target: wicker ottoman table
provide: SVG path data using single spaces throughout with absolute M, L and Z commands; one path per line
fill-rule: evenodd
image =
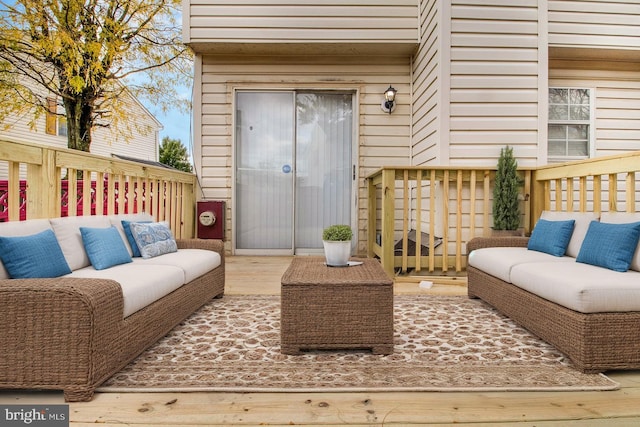
M 324 263 L 325 259 L 317 257 L 299 257 L 294 259 L 281 280 L 281 352 L 285 354 L 300 354 L 302 350 L 315 349 L 371 349 L 374 354 L 389 354 L 393 352 L 393 282 L 385 273 L 377 259 L 361 259 L 362 265 L 341 268 L 327 267 Z

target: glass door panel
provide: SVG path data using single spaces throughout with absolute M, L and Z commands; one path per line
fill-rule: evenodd
M 294 144 L 294 92 L 238 92 L 236 102 L 236 227 L 236 249 L 276 249 L 293 251 L 293 194 L 294 166 L 293 162 Z
M 352 162 L 351 158 L 353 126 L 352 94 L 320 93 L 296 93 L 296 162 L 295 201 L 295 247 L 298 252 L 322 248 L 322 229 L 332 224 L 351 224 L 352 178 Z

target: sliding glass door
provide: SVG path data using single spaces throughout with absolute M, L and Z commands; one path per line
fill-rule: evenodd
M 353 118 L 352 93 L 298 92 L 267 92 L 241 91 L 236 94 L 235 223 L 235 246 L 238 253 L 299 253 L 319 251 L 322 247 L 321 230 L 328 225 L 338 223 L 351 224 L 354 170 L 352 159 Z

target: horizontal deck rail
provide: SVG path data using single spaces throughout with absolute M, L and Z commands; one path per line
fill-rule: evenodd
M 0 189 L 0 216 L 5 220 L 19 220 L 27 218 L 42 218 L 83 215 L 106 215 L 133 212 L 147 212 L 157 220 L 168 222 L 176 238 L 193 237 L 195 232 L 195 175 L 181 171 L 124 160 L 108 158 L 67 149 L 0 140 L 0 164 L 6 171 L 6 190 Z M 84 209 L 85 201 L 89 201 L 89 209 Z M 97 197 L 98 192 L 103 193 L 103 197 Z M 92 185 L 82 185 L 91 181 Z

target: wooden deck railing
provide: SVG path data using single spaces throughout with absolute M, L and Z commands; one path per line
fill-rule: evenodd
M 540 167 L 534 172 L 535 192 L 532 216 L 536 219 L 543 210 L 591 212 L 640 212 L 640 151 L 631 153 Z
M 436 275 L 442 275 L 451 271 L 462 272 L 466 266 L 466 242 L 474 237 L 490 235 L 492 220 L 492 186 L 496 170 L 458 167 L 385 167 L 368 176 L 368 256 L 379 256 L 384 269 L 391 275 L 397 267 L 404 273 L 411 267 L 418 272 L 425 270 Z M 528 232 L 531 223 L 529 215 L 532 171 L 524 169 L 520 172 L 523 183 L 523 195 L 521 203 L 522 220 L 524 232 Z M 408 235 L 410 230 L 415 231 L 415 245 L 409 242 Z M 423 244 L 429 251 L 425 256 L 422 248 Z
M 492 214 L 492 190 L 495 171 L 490 169 L 439 167 L 385 167 L 368 176 L 368 255 L 379 257 L 385 270 L 391 275 L 397 270 L 404 272 L 411 268 L 438 276 L 446 275 L 450 272 L 462 272 L 466 266 L 466 242 L 475 236 L 487 236 L 491 234 Z M 523 181 L 521 209 L 523 232 L 528 235 L 543 210 L 595 212 L 611 211 L 640 212 L 640 151 L 627 154 L 520 170 Z M 408 239 L 410 229 L 415 231 L 415 244 Z M 425 254 L 419 248 L 426 245 Z M 437 246 L 438 238 L 442 239 L 442 244 Z
M 194 237 L 195 197 L 195 176 L 189 173 L 122 160 L 102 157 L 72 150 L 0 140 L 0 161 L 5 161 L 7 188 L 0 196 L 0 216 L 5 220 L 18 220 L 26 218 L 41 218 L 83 215 L 96 215 L 136 212 L 147 212 L 159 221 L 167 221 L 177 238 Z

